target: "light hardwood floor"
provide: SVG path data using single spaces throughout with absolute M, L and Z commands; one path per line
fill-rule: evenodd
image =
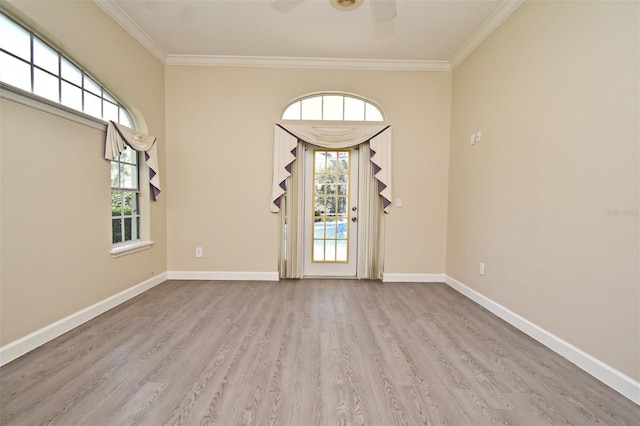
M 640 408 L 611 389 L 461 295 L 443 284 L 386 283 L 350 280 L 288 280 L 277 282 L 214 282 L 168 281 L 0 368 L 0 425 L 154 425 L 177 424 L 197 425 L 276 424 L 286 425 L 497 424 L 535 425 L 550 424 L 639 424 Z

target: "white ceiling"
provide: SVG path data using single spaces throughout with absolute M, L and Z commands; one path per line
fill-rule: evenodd
M 332 6 L 329 0 L 305 0 L 290 2 L 282 0 L 94 0 L 109 14 L 163 62 L 174 64 L 186 64 L 341 67 L 379 69 L 450 69 L 462 60 L 520 4 L 521 0 L 396 0 L 397 17 L 380 24 L 375 21 L 371 0 L 366 0 L 357 10 L 341 11 Z M 278 11 L 274 6 L 291 6 L 288 12 Z

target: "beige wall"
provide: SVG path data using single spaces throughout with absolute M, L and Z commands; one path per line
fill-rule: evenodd
M 166 234 L 165 199 L 151 205 L 151 238 L 156 242 L 150 250 L 115 259 L 111 258 L 109 164 L 104 158 L 104 132 L 3 99 L 0 103 L 0 191 L 1 196 L 0 237 L 1 250 L 0 295 L 0 345 L 4 345 L 154 276 L 166 271 Z M 10 11 L 29 21 L 35 21 L 34 27 L 56 43 L 98 78 L 135 112 L 140 123 L 159 138 L 161 163 L 164 167 L 164 67 L 91 1 L 17 1 L 6 5 Z
M 141 126 L 159 138 L 164 191 L 160 201 L 151 205 L 153 249 L 113 260 L 109 254 L 108 163 L 102 159 L 102 132 L 5 100 L 0 101 L 1 346 L 166 270 L 272 272 L 277 271 L 277 217 L 269 212 L 273 126 L 285 104 L 304 93 L 328 90 L 344 91 L 366 96 L 381 105 L 394 129 L 394 198 L 403 198 L 403 208 L 393 208 L 387 220 L 385 273 L 427 274 L 444 272 L 638 381 L 640 377 L 638 177 L 638 4 L 617 2 L 526 2 L 452 74 L 445 72 L 404 72 L 163 66 L 90 1 L 12 1 L 7 5 L 88 69 L 133 110 Z M 482 129 L 484 141 L 470 148 L 469 133 Z M 195 246 L 204 246 L 204 258 L 194 258 Z M 478 276 L 479 261 L 487 264 L 486 276 Z
M 450 155 L 447 274 L 636 380 L 640 379 L 640 325 L 638 201 L 639 193 L 639 61 L 638 2 L 526 2 L 453 73 L 452 120 Z M 483 142 L 469 147 L 469 134 L 482 129 Z M 486 262 L 486 276 L 479 276 L 479 262 Z
M 394 196 L 403 198 L 404 207 L 392 209 L 387 219 L 386 273 L 444 273 L 445 263 L 446 221 L 450 93 L 450 72 L 379 72 L 369 71 L 169 66 L 166 73 L 167 131 L 167 187 L 170 198 L 168 206 L 168 270 L 191 271 L 223 271 L 276 272 L 278 255 L 278 217 L 269 211 L 272 165 L 273 127 L 287 103 L 299 96 L 312 92 L 332 90 L 355 93 L 369 98 L 381 105 L 394 132 L 393 164 Z M 199 260 L 194 257 L 195 246 L 203 246 L 205 256 Z

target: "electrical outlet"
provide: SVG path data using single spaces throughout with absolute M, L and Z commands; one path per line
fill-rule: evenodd
M 196 258 L 200 258 L 203 257 L 203 248 L 201 247 L 196 247 L 195 252 L 195 256 Z
M 480 266 L 480 271 L 479 271 L 481 276 L 484 276 L 485 274 L 485 263 L 482 263 L 481 261 Z

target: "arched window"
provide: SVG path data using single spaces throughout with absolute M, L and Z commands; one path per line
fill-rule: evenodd
M 37 97 L 59 104 L 61 109 L 70 108 L 106 122 L 113 121 L 131 128 L 135 127 L 131 115 L 121 103 L 83 69 L 45 40 L 4 14 L 0 12 L 0 82 L 17 89 L 31 93 Z M 112 160 L 110 177 L 111 185 L 112 244 L 121 246 L 140 240 L 140 217 L 139 153 L 128 148 Z
M 380 108 L 372 102 L 354 95 L 339 93 L 322 93 L 306 96 L 298 99 L 288 105 L 285 109 L 282 115 L 282 120 L 314 120 L 337 121 L 362 121 L 377 122 L 384 121 L 384 117 Z
M 55 48 L 27 29 L 4 14 L 0 13 L 0 81 L 17 88 L 105 121 L 113 120 L 129 127 L 135 126 L 129 113 L 110 93 L 85 71 Z

